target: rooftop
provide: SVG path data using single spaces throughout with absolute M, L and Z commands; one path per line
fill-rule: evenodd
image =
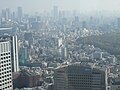
M 0 28 L 0 32 L 2 30 L 11 30 L 13 28 Z

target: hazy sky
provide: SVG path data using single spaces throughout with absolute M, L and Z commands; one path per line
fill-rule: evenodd
M 15 9 L 18 6 L 22 6 L 24 9 L 24 11 L 31 12 L 37 12 L 35 11 L 40 12 L 46 10 L 46 11 L 51 10 L 53 6 L 57 5 L 59 8 L 63 10 L 63 9 L 68 10 L 77 10 L 82 12 L 87 11 L 94 11 L 99 10 L 97 11 L 106 10 L 112 11 L 116 10 L 115 11 L 119 10 L 120 12 L 120 0 L 0 0 L 0 9 L 2 9 L 8 7 Z

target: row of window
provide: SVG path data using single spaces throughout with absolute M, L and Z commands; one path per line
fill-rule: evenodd
M 92 84 L 89 82 L 68 82 L 71 84 L 75 84 L 75 85 L 79 84 L 80 85 L 87 85 L 85 86 L 90 85 Z
M 12 85 L 10 85 L 8 86 L 0 89 L 1 90 L 7 90 L 5 89 L 10 90 L 12 87 Z
M 6 74 L 7 73 L 12 72 L 11 68 L 10 70 L 9 70 L 1 71 Z
M 5 82 L 7 83 L 9 81 L 10 83 L 12 79 L 10 76 L 9 78 L 1 80 L 4 85 L 4 81 Z
M 2 57 L 1 60 L 2 60 L 10 58 L 10 56 L 4 56 L 6 57 Z
M 0 51 L 3 52 L 10 51 L 9 43 L 8 42 L 0 44 L 0 48 L 1 50 Z
M 8 53 L 4 53 L 0 54 L 2 56 L 10 55 L 10 52 L 6 52 Z
M 8 67 L 1 67 L 0 70 L 0 74 L 3 70 L 3 69 L 7 68 L 5 69 L 7 70 L 11 69 L 11 66 L 6 66 Z
M 2 67 L 5 67 L 11 65 L 11 63 L 6 64 L 0 66 Z
M 11 70 L 8 70 L 10 71 L 0 73 L 0 75 L 2 75 L 7 74 L 11 72 Z
M 8 60 L 2 61 L 1 60 L 1 64 L 7 63 L 12 61 L 9 59 Z
M 11 74 L 7 74 L 9 75 L 0 76 L 0 79 L 6 78 L 6 77 L 10 78 Z
M 0 70 L 1 72 L 5 72 L 10 69 L 5 68 Z

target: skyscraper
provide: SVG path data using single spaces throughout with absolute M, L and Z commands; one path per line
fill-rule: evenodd
M 57 19 L 59 14 L 58 13 L 58 7 L 56 6 L 55 5 L 53 9 L 54 19 Z
M 8 38 L 10 38 L 11 41 L 11 45 L 13 45 L 11 46 L 11 55 L 12 57 L 11 58 L 12 58 L 12 70 L 13 72 L 18 72 L 19 71 L 19 61 L 18 61 L 18 40 L 16 34 L 15 36 L 10 36 L 10 37 L 8 37 Z M 7 37 L 6 38 L 7 38 Z
M 6 8 L 6 20 L 7 20 L 11 19 L 11 15 L 10 10 L 9 8 Z
M 16 34 L 15 36 L 15 31 L 11 28 L 0 28 L 0 39 L 5 40 L 6 40 L 10 41 L 11 45 L 11 49 L 9 50 L 11 50 L 11 54 L 12 66 L 12 71 L 15 72 L 19 71 L 19 67 L 18 56 L 18 39 Z M 8 34 L 6 35 L 3 34 Z
M 60 67 L 55 70 L 54 81 L 54 90 L 106 90 L 107 86 L 107 73 L 106 69 L 104 70 L 103 70 L 96 68 L 86 65 L 77 64 L 73 64 L 71 65 L 67 65 Z
M 6 11 L 7 10 L 3 9 L 1 14 L 1 18 L 4 20 L 2 20 L 3 22 L 6 18 Z
M 2 19 L 7 20 L 9 20 L 11 17 L 10 9 L 8 8 L 4 9 L 3 8 L 1 15 L 2 13 Z
M 13 86 L 12 85 L 12 67 L 11 64 L 12 66 L 11 62 L 11 58 L 12 60 L 11 55 L 11 44 L 9 40 L 6 40 L 2 38 L 0 38 L 0 90 L 12 90 Z
M 117 18 L 117 29 L 120 29 L 120 18 Z
M 21 20 L 23 16 L 23 12 L 22 7 L 18 7 L 18 19 Z
M 86 21 L 82 21 L 82 30 L 87 29 L 87 22 Z
M 27 61 L 28 57 L 28 52 L 27 47 L 22 47 L 20 48 L 19 59 L 19 64 L 21 65 L 25 65 Z
M 18 56 L 18 49 L 17 40 L 17 36 L 13 36 L 3 35 L 5 36 L 0 36 L 0 39 L 5 40 L 6 40 L 10 41 L 11 47 L 10 51 L 11 49 L 11 53 L 12 67 L 12 71 L 14 72 L 18 72 L 19 71 L 19 67 Z

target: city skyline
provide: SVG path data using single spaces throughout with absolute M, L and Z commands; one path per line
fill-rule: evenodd
M 0 0 L 0 68 L 0 90 L 120 90 L 120 36 L 120 0 L 59 0 Z
M 120 1 L 118 0 L 115 1 L 111 0 L 75 0 L 77 1 L 73 0 L 64 0 L 66 1 L 62 0 L 59 1 L 55 0 L 43 0 L 45 1 L 39 0 L 34 0 L 36 1 L 30 0 L 32 1 L 28 0 L 14 0 L 10 1 L 6 0 L 0 0 L 1 4 L 0 2 L 0 10 L 6 8 L 6 6 L 9 8 L 16 10 L 16 7 L 20 6 L 24 8 L 25 12 L 31 12 L 29 13 L 38 12 L 49 11 L 54 7 L 52 6 L 57 6 L 60 8 L 58 9 L 65 10 L 75 10 L 80 12 L 84 12 L 99 11 L 119 11 L 120 5 L 119 7 Z

